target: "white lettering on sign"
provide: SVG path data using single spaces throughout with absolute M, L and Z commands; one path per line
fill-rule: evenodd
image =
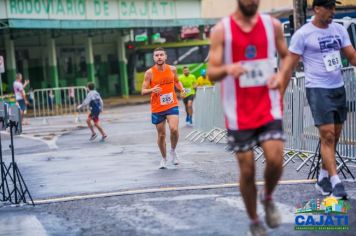
M 9 0 L 1 4 L 0 5 L 6 6 L 7 11 L 7 16 L 3 18 L 20 19 L 60 19 L 64 20 L 77 19 L 96 19 L 100 20 L 104 19 L 168 19 L 201 18 L 201 0 L 180 1 L 176 0 Z
M 162 0 L 144 1 L 125 0 L 121 0 L 119 6 L 121 18 L 136 18 L 140 19 L 149 17 L 160 18 L 175 17 L 175 2 L 171 0 Z

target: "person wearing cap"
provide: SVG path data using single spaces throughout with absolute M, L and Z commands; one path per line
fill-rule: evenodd
M 314 12 L 314 17 L 311 22 L 306 24 L 296 31 L 291 40 L 288 56 L 275 80 L 269 85 L 272 87 L 279 87 L 283 95 L 290 79 L 292 71 L 295 67 L 301 58 L 303 62 L 304 66 L 306 93 L 307 99 L 311 110 L 315 125 L 319 129 L 320 142 L 321 146 L 320 151 L 322 158 L 322 167 L 315 187 L 323 195 L 331 195 L 339 199 L 347 199 L 347 194 L 343 184 L 337 174 L 337 170 L 335 158 L 336 147 L 341 133 L 343 124 L 347 117 L 346 95 L 341 71 L 342 65 L 340 53 L 342 52 L 352 65 L 356 66 L 356 52 L 351 43 L 346 29 L 342 26 L 332 21 L 335 13 L 336 4 L 340 4 L 340 2 L 333 0 L 314 0 L 312 4 L 312 8 Z
M 212 86 L 212 84 L 208 77 L 206 75 L 206 69 L 202 69 L 200 73 L 200 75 L 197 80 L 197 87 L 210 86 Z

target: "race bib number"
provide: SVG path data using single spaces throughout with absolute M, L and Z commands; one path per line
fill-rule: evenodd
M 329 72 L 334 71 L 341 68 L 342 67 L 341 60 L 340 52 L 338 51 L 334 51 L 334 52 L 323 54 L 323 58 L 324 64 L 326 68 L 326 71 Z
M 167 105 L 173 103 L 174 99 L 173 101 L 173 93 L 167 93 L 169 94 L 164 94 L 160 95 L 160 104 L 163 105 Z
M 239 77 L 239 79 L 240 87 L 244 88 L 249 87 L 255 87 L 264 86 L 266 85 L 268 80 L 271 79 L 274 74 L 275 74 L 273 61 L 268 59 L 261 59 L 263 60 L 246 61 L 242 61 L 241 63 L 244 68 L 245 68 L 247 72 Z
M 185 93 L 187 94 L 191 93 L 192 89 L 191 91 L 191 88 L 185 88 Z

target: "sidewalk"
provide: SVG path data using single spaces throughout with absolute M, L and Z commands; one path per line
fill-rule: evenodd
M 128 98 L 118 97 L 113 97 L 105 98 L 103 99 L 104 103 L 104 107 L 112 108 L 115 107 L 129 105 L 135 105 L 140 104 L 149 103 L 150 99 L 150 96 L 132 95 L 131 94 Z
M 104 109 L 119 107 L 121 106 L 134 105 L 149 103 L 150 101 L 150 96 L 132 95 L 131 95 L 127 98 L 120 96 L 111 97 L 105 98 L 103 99 L 104 103 Z M 26 117 L 34 117 L 34 110 L 32 109 L 28 109 L 27 112 Z

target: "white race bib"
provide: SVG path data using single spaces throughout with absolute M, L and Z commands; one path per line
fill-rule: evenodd
M 187 94 L 191 93 L 191 88 L 185 88 L 185 93 Z
M 259 60 L 247 61 L 242 61 L 241 63 L 244 68 L 245 68 L 247 72 L 239 77 L 239 81 L 240 87 L 244 88 L 249 87 L 255 87 L 264 86 L 266 85 L 268 80 L 272 78 L 272 77 L 275 73 L 274 67 L 273 60 L 267 59 L 263 59 Z
M 323 58 L 324 64 L 326 68 L 326 71 L 329 72 L 334 71 L 341 68 L 342 67 L 342 63 L 340 53 L 339 51 L 334 51 L 332 52 L 323 54 Z
M 173 94 L 172 92 L 170 93 L 160 95 L 160 104 L 162 105 L 166 105 L 170 104 L 174 102 L 173 98 Z

